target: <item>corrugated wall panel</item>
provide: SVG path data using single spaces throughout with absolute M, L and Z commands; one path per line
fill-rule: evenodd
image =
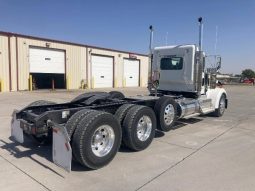
M 18 37 L 18 66 L 19 90 L 26 90 L 28 89 L 29 67 L 29 46 L 34 46 L 39 47 L 46 48 L 46 43 L 49 44 L 49 48 L 53 49 L 57 49 L 64 50 L 66 53 L 66 75 L 68 79 L 69 83 L 69 88 L 72 89 L 77 89 L 81 87 L 81 83 L 82 79 L 86 79 L 86 48 L 77 46 L 63 44 L 43 41 L 31 39 L 21 38 Z
M 141 66 L 140 71 L 140 83 L 142 87 L 147 87 L 148 83 L 148 79 L 149 65 L 149 58 L 144 56 L 138 56 L 138 59 L 140 59 L 140 64 L 141 62 L 140 68 Z
M 9 53 L 8 42 L 8 38 L 9 37 L 0 35 L 0 78 L 2 85 L 2 91 L 4 92 L 9 91 Z
M 11 79 L 12 87 L 12 91 L 16 91 L 17 89 L 17 77 L 16 73 L 17 75 L 16 64 L 17 66 L 16 59 L 16 37 L 10 37 L 11 53 Z
M 114 57 L 114 66 L 115 70 L 114 77 L 114 87 L 123 87 L 123 74 L 124 58 L 130 58 L 128 53 L 119 52 L 97 48 L 83 47 L 82 46 L 51 42 L 26 37 L 12 36 L 10 38 L 11 62 L 11 72 L 12 90 L 17 90 L 17 86 L 19 87 L 19 90 L 28 90 L 29 68 L 29 47 L 33 46 L 45 48 L 47 43 L 51 49 L 58 49 L 66 51 L 66 75 L 69 80 L 69 89 L 77 89 L 81 87 L 82 80 L 86 81 L 89 88 L 91 85 L 91 54 L 99 54 Z M 0 77 L 4 83 L 4 90 L 9 92 L 9 58 L 8 37 L 3 35 L 0 38 Z M 147 87 L 148 71 L 148 57 L 144 56 L 137 55 L 137 57 L 140 61 L 140 87 Z M 88 64 L 86 56 L 88 52 Z M 17 72 L 18 72 L 18 83 L 17 85 Z M 86 76 L 88 73 L 88 82 Z M 16 40 L 18 45 L 16 48 Z M 18 60 L 18 64 L 17 63 L 16 60 Z M 17 64 L 18 66 L 18 71 L 17 69 Z
M 117 52 L 104 50 L 92 48 L 88 48 L 88 49 L 90 53 L 88 56 L 89 56 L 89 62 L 88 67 L 89 65 L 89 71 L 92 71 L 91 70 L 91 54 L 97 54 L 102 55 L 113 56 L 114 58 L 115 63 L 114 64 L 115 71 L 114 76 L 114 81 L 115 87 L 123 87 L 124 76 L 123 73 L 124 75 L 123 69 L 124 71 L 124 58 L 129 58 L 129 54 L 120 52 Z M 148 77 L 148 57 L 144 56 L 142 56 L 136 55 L 137 59 L 140 60 L 140 87 L 147 87 Z M 91 72 L 89 72 L 88 78 L 89 82 L 89 87 L 91 87 L 91 80 L 92 82 L 91 76 Z

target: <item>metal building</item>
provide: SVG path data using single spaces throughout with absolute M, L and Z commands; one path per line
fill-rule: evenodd
M 103 88 L 114 87 L 146 87 L 148 76 L 148 56 L 146 55 L 92 46 L 55 40 L 24 35 L 6 32 L 0 32 L 0 91 L 14 91 L 34 89 L 51 89 L 53 86 L 57 89 Z

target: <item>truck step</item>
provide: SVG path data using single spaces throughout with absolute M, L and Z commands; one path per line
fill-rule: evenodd
M 211 108 L 205 108 L 201 109 L 202 114 L 207 114 L 215 111 L 215 108 L 213 107 L 209 107 Z
M 199 102 L 201 112 L 204 114 L 211 112 L 211 111 L 213 108 L 212 104 L 212 100 L 211 99 L 203 98 L 205 99 L 200 99 Z
M 182 118 L 187 119 L 198 116 L 202 113 L 193 113 L 193 114 L 185 116 L 185 117 Z

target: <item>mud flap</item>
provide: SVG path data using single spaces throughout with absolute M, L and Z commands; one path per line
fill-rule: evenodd
M 52 128 L 53 136 L 53 143 L 52 147 L 53 161 L 54 163 L 69 172 L 71 171 L 72 155 L 72 149 L 70 145 L 70 139 L 66 130 L 64 126 L 57 124 L 53 124 Z
M 16 115 L 16 113 L 19 111 L 15 110 L 12 115 L 11 126 L 11 137 L 13 137 L 17 142 L 22 143 L 24 142 L 24 136 L 23 131 L 20 127 L 20 122 L 21 121 L 17 120 Z

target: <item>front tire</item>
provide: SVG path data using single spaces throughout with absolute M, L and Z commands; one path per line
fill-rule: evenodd
M 119 123 L 115 117 L 112 114 L 100 111 L 95 111 L 87 115 L 80 121 L 74 134 L 72 143 L 73 153 L 75 157 L 80 163 L 82 165 L 87 167 L 91 169 L 98 169 L 110 163 L 115 156 L 120 146 L 121 140 L 121 128 Z
M 214 114 L 217 118 L 218 117 L 224 116 L 223 115 L 225 111 L 226 103 L 226 96 L 223 94 L 220 99 L 219 104 L 217 110 L 216 108 Z

